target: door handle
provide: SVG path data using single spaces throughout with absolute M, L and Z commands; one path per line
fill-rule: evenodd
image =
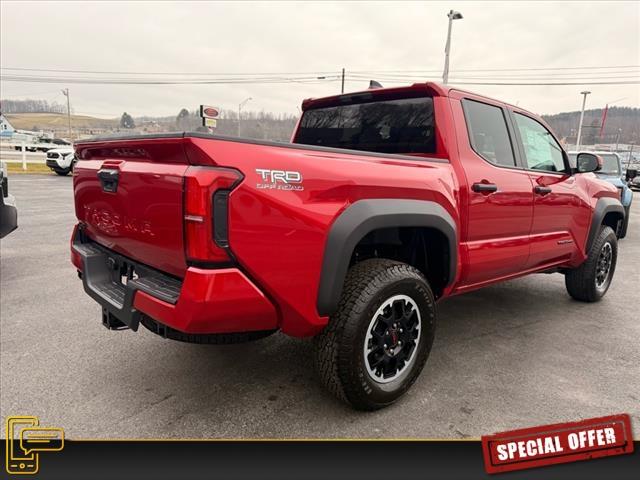
M 485 193 L 489 193 L 496 192 L 498 189 L 497 185 L 490 183 L 475 183 L 472 185 L 472 189 L 474 192 Z
M 534 192 L 537 194 L 541 195 L 545 195 L 551 193 L 552 191 L 553 190 L 549 187 L 537 186 L 534 187 Z

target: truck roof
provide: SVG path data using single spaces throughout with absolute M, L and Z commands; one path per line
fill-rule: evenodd
M 314 98 L 309 98 L 302 101 L 302 111 L 312 108 L 316 108 L 348 102 L 355 98 L 380 96 L 383 97 L 400 95 L 404 93 L 412 93 L 423 92 L 432 96 L 449 96 L 450 91 L 464 92 L 472 95 L 476 97 L 482 98 L 518 109 L 526 112 L 526 110 L 503 101 L 463 89 L 456 88 L 449 85 L 445 85 L 438 82 L 423 82 L 405 86 L 367 89 L 359 91 L 324 97 Z

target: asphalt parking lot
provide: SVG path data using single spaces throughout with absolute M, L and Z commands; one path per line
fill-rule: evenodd
M 0 274 L 0 415 L 38 415 L 43 425 L 64 427 L 67 438 L 469 438 L 504 430 L 620 413 L 631 414 L 635 438 L 640 440 L 640 325 L 638 312 L 640 241 L 640 194 L 636 193 L 628 237 L 621 241 L 616 274 L 608 294 L 599 304 L 582 304 L 569 299 L 562 275 L 534 275 L 447 300 L 439 305 L 439 322 L 432 354 L 419 380 L 405 398 L 387 410 L 371 413 L 355 412 L 332 398 L 318 385 L 311 367 L 311 342 L 276 335 L 251 344 L 224 346 L 191 345 L 163 339 L 141 328 L 137 333 L 108 331 L 100 324 L 100 308 L 84 292 L 69 259 L 69 239 L 75 217 L 72 200 L 72 178 L 49 175 L 11 175 L 9 185 L 19 207 L 19 229 L 2 240 Z

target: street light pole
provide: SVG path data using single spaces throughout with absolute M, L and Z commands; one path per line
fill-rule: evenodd
M 71 140 L 71 125 L 70 108 L 70 104 L 69 89 L 67 88 L 62 90 L 62 93 L 66 96 L 67 102 L 67 107 L 68 127 L 68 132 L 69 140 Z
M 237 136 L 240 137 L 241 131 L 241 110 L 244 105 L 249 101 L 252 100 L 252 97 L 249 97 L 244 100 L 238 105 L 238 123 Z
M 581 93 L 583 96 L 583 100 L 580 118 L 579 122 L 577 138 L 576 143 L 576 151 L 580 151 L 581 141 L 581 137 L 583 121 L 587 95 L 591 93 L 590 91 L 582 91 Z
M 449 69 L 449 59 L 451 42 L 451 38 L 452 26 L 453 20 L 462 19 L 463 17 L 461 13 L 453 10 L 451 10 L 447 15 L 449 19 L 448 26 L 447 39 L 445 47 L 445 61 L 443 75 L 443 83 L 446 84 L 448 83 Z

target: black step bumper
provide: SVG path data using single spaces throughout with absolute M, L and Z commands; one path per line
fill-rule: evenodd
M 128 328 L 137 331 L 140 322 L 141 314 L 133 306 L 136 292 L 139 290 L 171 304 L 175 304 L 179 297 L 182 284 L 180 280 L 132 260 L 83 237 L 79 230 L 73 241 L 73 249 L 81 258 L 83 267 L 81 275 L 85 292 L 103 307 L 102 320 L 105 327 L 114 330 Z

